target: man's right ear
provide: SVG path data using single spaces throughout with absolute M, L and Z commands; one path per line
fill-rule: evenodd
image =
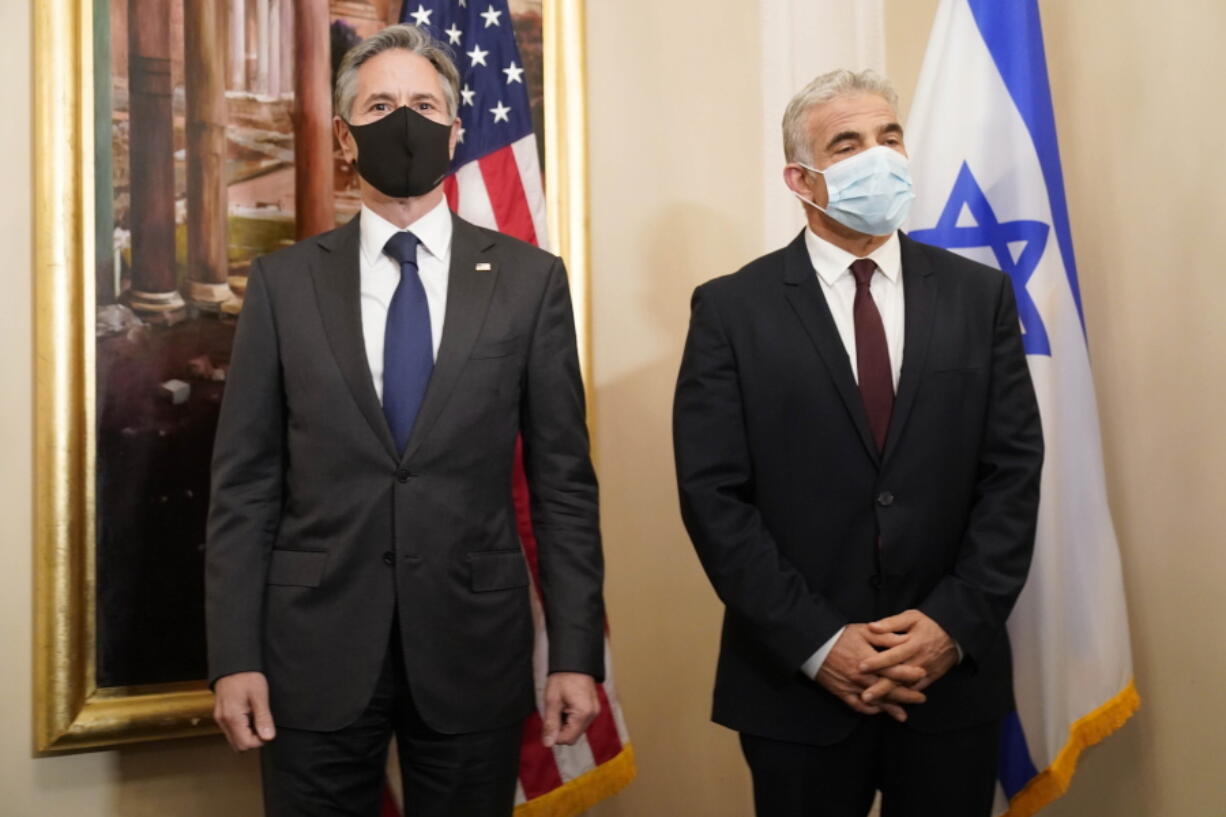
M 804 182 L 804 178 L 806 171 L 802 168 L 795 164 L 787 164 L 783 169 L 783 178 L 785 185 L 794 193 L 806 197 L 810 197 L 810 192 L 807 188 Z
M 334 116 L 333 120 L 334 132 L 336 140 L 340 146 L 342 154 L 346 162 L 352 165 L 356 163 L 357 157 L 357 148 L 356 143 L 345 121 L 339 116 Z

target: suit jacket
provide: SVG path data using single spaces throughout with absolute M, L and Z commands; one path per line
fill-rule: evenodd
M 387 652 L 396 615 L 413 699 L 424 720 L 437 731 L 459 733 L 491 729 L 523 719 L 533 708 L 533 632 L 528 569 L 521 549 L 510 492 L 516 437 L 522 435 L 549 638 L 549 670 L 603 675 L 602 561 L 597 516 L 597 486 L 590 459 L 567 276 L 560 258 L 455 217 L 443 336 L 425 398 L 403 457 L 398 456 L 372 381 L 364 347 L 359 300 L 359 219 L 255 261 L 235 341 L 215 445 L 206 562 L 207 621 L 211 680 L 240 671 L 263 671 L 269 680 L 273 713 L 279 726 L 327 731 L 353 722 L 368 704 Z
M 800 235 L 792 244 L 698 288 L 676 392 L 673 436 L 683 517 L 703 565 L 726 608 L 715 691 L 714 720 L 739 731 L 798 743 L 829 744 L 846 737 L 861 717 L 798 669 L 841 626 L 916 608 L 933 617 L 964 650 L 964 661 L 927 690 L 928 702 L 910 708 L 909 725 L 920 730 L 952 730 L 1001 716 L 1012 707 L 1011 658 L 1004 624 L 1028 572 L 1035 531 L 1042 449 L 1038 409 L 1024 356 L 1013 292 L 1007 276 L 957 255 L 901 237 L 906 339 L 899 385 L 884 453 L 878 452 L 847 356 Z

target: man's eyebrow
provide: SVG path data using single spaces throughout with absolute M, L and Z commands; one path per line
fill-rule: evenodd
M 832 148 L 838 143 L 847 140 L 859 141 L 862 140 L 862 135 L 855 131 L 847 130 L 837 134 L 830 140 L 825 149 L 828 150 Z
M 899 135 L 903 135 L 903 129 L 901 125 L 895 121 L 881 128 L 879 134 L 895 133 Z
M 426 100 L 437 102 L 439 101 L 439 97 L 432 92 L 416 92 L 411 97 L 411 101 Z
M 375 91 L 363 100 L 363 104 L 368 105 L 377 101 L 395 101 L 394 96 L 386 91 Z

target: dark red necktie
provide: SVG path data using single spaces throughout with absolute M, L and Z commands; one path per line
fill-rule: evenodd
M 892 371 L 883 323 L 870 291 L 870 282 L 877 267 L 873 260 L 859 259 L 852 263 L 850 269 L 856 281 L 856 291 L 853 308 L 857 362 L 858 385 L 878 450 L 883 450 L 891 415 L 894 396 Z

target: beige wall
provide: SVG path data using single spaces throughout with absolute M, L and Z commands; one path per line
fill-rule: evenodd
M 760 166 L 758 22 L 754 3 L 722 3 L 716 12 L 707 0 L 588 2 L 589 56 L 596 437 L 608 571 L 608 595 L 616 673 L 640 764 L 640 779 L 619 798 L 594 810 L 597 817 L 651 817 L 659 815 L 738 817 L 751 812 L 748 783 L 734 735 L 708 721 L 720 610 L 680 523 L 673 473 L 670 422 L 672 392 L 688 320 L 690 291 L 699 283 L 730 271 L 761 252 L 761 183 L 754 170 Z
M 1226 574 L 1226 548 L 1213 515 L 1226 490 L 1226 438 L 1214 423 L 1223 394 L 1226 313 L 1214 240 L 1226 205 L 1226 179 L 1217 138 L 1224 121 L 1216 78 L 1226 74 L 1226 59 L 1214 36 L 1226 29 L 1226 10 L 1213 0 L 1188 1 L 1160 14 L 1145 0 L 1042 2 L 1055 101 L 1102 414 L 1109 483 L 1122 546 L 1143 710 L 1126 729 L 1087 754 L 1071 794 L 1049 812 L 1056 816 L 1137 815 L 1195 817 L 1220 813 L 1226 789 L 1215 769 L 1226 752 L 1226 708 L 1216 690 L 1225 674 L 1226 617 L 1215 603 Z M 594 817 L 739 817 L 748 813 L 748 783 L 732 736 L 706 721 L 719 611 L 679 525 L 671 468 L 669 404 L 692 286 L 756 255 L 763 226 L 751 203 L 760 201 L 757 20 L 753 4 L 725 3 L 714 14 L 703 0 L 589 2 L 596 413 L 609 574 L 608 588 L 619 685 L 641 763 L 641 778 L 620 797 L 593 810 Z M 0 813 L 27 817 L 253 814 L 258 800 L 252 758 L 236 758 L 212 740 L 34 760 L 30 752 L 31 401 L 30 224 L 29 168 L 19 159 L 8 166 L 11 195 L 0 201 L 0 241 L 11 259 L 0 326 L 0 359 L 6 387 L 0 405 L 0 543 L 6 560 L 0 582 Z M 0 156 L 29 156 L 29 45 L 17 35 L 0 54 L 0 111 Z M 887 63 L 908 103 L 936 1 L 887 0 Z M 29 32 L 26 3 L 0 3 L 0 31 Z

